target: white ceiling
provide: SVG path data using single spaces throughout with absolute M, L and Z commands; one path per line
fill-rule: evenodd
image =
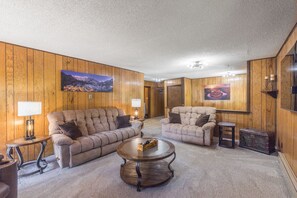
M 186 77 L 193 78 L 222 75 L 226 70 L 229 63 L 235 73 L 245 73 L 246 60 L 275 56 L 297 20 L 297 0 L 91 0 L 87 1 L 77 0 L 0 0 L 0 40 L 52 52 L 143 72 L 146 79 Z M 189 63 L 199 60 L 207 64 L 203 70 L 192 70 L 186 67 Z

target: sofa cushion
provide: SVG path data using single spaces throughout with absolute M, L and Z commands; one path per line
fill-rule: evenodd
M 77 123 L 77 125 L 81 132 L 83 136 L 88 136 L 89 135 L 88 130 L 86 125 L 86 121 L 84 120 L 79 120 L 75 123 Z
M 77 125 L 82 133 L 83 136 L 87 136 L 88 135 L 88 131 L 86 125 L 86 118 L 85 111 L 81 110 L 75 110 L 76 117 L 76 121 Z
M 59 125 L 60 128 L 63 134 L 73 139 L 74 140 L 82 136 L 82 134 L 78 126 L 76 126 L 76 125 L 72 120 L 71 122 L 67 122 L 63 124 Z
M 210 115 L 209 121 L 211 122 L 215 122 L 216 116 L 216 108 L 212 107 L 192 107 L 192 112 L 194 113 L 203 114 Z
M 129 127 L 131 126 L 130 119 L 130 115 L 125 115 L 123 116 L 117 116 L 116 121 L 116 123 L 117 129 Z
M 97 132 L 101 132 L 110 130 L 109 129 L 109 125 L 107 119 L 106 113 L 104 109 L 97 109 L 98 111 L 99 117 L 93 117 L 94 124 L 96 131 Z
M 116 122 L 117 116 L 122 116 L 123 114 L 123 112 L 118 110 L 117 108 L 107 108 L 106 110 L 108 125 L 109 123 L 109 130 L 115 130 L 117 129 Z
M 174 113 L 170 112 L 169 115 L 169 123 L 176 123 L 181 124 L 181 118 L 180 114 L 176 113 Z
M 171 123 L 163 126 L 165 130 L 165 131 L 173 133 L 180 134 L 182 133 L 182 128 L 185 126 L 181 124 L 175 124 L 175 123 L 173 124 Z
M 195 125 L 201 127 L 209 121 L 209 119 L 210 115 L 208 115 L 202 114 L 197 120 Z
M 198 117 L 202 114 L 210 115 L 209 121 L 211 122 L 215 122 L 216 116 L 216 109 L 212 107 L 174 107 L 172 110 L 173 113 L 179 113 L 181 116 L 181 123 L 184 125 L 192 125 L 194 126 L 196 122 Z
M 94 147 L 93 141 L 89 136 L 85 137 L 84 136 L 77 139 L 79 142 L 80 142 L 82 151 L 83 152 L 93 149 Z
M 75 120 L 76 120 L 76 115 L 75 110 L 67 110 L 63 111 L 63 112 L 65 120 L 65 122 L 69 122 Z
M 117 141 L 122 141 L 123 139 L 122 131 L 121 130 L 123 129 L 116 129 L 118 130 L 110 131 L 110 132 L 115 134 L 117 137 Z
M 106 113 L 104 109 L 100 109 L 100 108 L 98 109 L 90 109 L 85 111 L 86 113 L 86 118 L 87 126 L 89 134 L 90 135 L 95 133 L 98 132 L 108 131 L 109 129 L 109 125 L 107 121 Z
M 189 125 L 190 123 L 191 115 L 192 114 L 188 112 L 186 113 L 180 113 L 181 121 L 182 124 L 185 125 Z
M 110 131 L 106 132 L 102 132 L 102 134 L 106 136 L 108 139 L 108 144 L 114 143 L 118 141 L 117 135 L 114 133 Z
M 102 147 L 110 143 L 109 142 L 108 136 L 107 136 L 103 133 L 97 133 L 92 136 L 96 136 L 101 139 L 101 145 Z
M 134 128 L 130 127 L 127 127 L 129 128 L 122 128 L 121 131 L 123 138 L 123 140 L 133 137 L 139 134 L 137 132 Z
M 196 126 L 187 125 L 183 126 L 181 131 L 182 135 L 187 135 L 192 136 L 203 137 L 203 132 L 202 128 L 197 126 Z
M 191 113 L 192 111 L 192 107 L 188 106 L 177 106 L 179 107 L 174 107 L 172 110 L 173 113 Z
M 92 149 L 94 148 L 94 144 L 92 139 L 90 137 L 86 137 L 82 136 L 83 137 L 80 137 L 76 140 L 74 142 L 71 146 L 70 144 L 70 151 L 71 155 L 75 155 Z
M 133 136 L 129 133 L 129 130 L 126 130 L 130 128 L 123 128 L 122 130 L 121 128 L 122 137 L 123 135 L 123 140 L 127 139 L 131 137 Z
M 97 148 L 102 146 L 102 140 L 98 135 L 97 137 L 95 134 L 91 135 L 88 137 L 92 139 L 94 148 Z

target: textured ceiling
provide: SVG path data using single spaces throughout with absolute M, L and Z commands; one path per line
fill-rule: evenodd
M 297 20 L 297 0 L 172 0 L 91 0 L 87 1 L 77 0 L 0 0 L 0 40 L 34 48 L 89 60 L 138 71 L 143 72 L 146 79 L 185 77 L 193 78 L 222 75 L 226 71 L 228 63 L 235 72 L 244 73 L 247 60 L 275 56 Z M 186 67 L 189 63 L 199 60 L 207 64 L 203 70 L 192 70 Z

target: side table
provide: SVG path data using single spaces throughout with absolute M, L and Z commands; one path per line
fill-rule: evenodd
M 36 138 L 31 140 L 26 140 L 23 138 L 16 139 L 8 142 L 6 143 L 7 151 L 7 157 L 12 160 L 13 160 L 13 158 L 11 154 L 12 153 L 12 149 L 15 148 L 15 150 L 18 156 L 19 161 L 17 165 L 18 170 L 20 170 L 21 167 L 34 163 L 36 163 L 36 165 L 38 169 L 39 170 L 35 172 L 40 172 L 40 174 L 42 174 L 44 169 L 47 167 L 47 163 L 45 159 L 42 158 L 47 142 L 50 138 L 50 136 L 36 136 Z M 37 158 L 37 160 L 26 162 L 24 164 L 24 161 L 22 153 L 20 149 L 20 147 L 25 146 L 37 144 L 39 143 L 41 144 L 41 148 L 39 154 Z M 42 165 L 41 166 L 41 161 L 44 164 Z
M 218 123 L 219 129 L 219 146 L 221 146 L 229 148 L 235 148 L 235 123 L 227 122 L 220 122 Z M 230 140 L 223 138 L 224 132 L 231 132 L 232 136 L 231 141 L 231 146 L 230 144 Z

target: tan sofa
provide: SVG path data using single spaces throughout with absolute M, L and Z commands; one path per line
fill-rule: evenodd
M 115 151 L 117 147 L 122 141 L 139 136 L 141 132 L 141 122 L 137 121 L 133 121 L 131 127 L 116 129 L 116 119 L 118 115 L 125 115 L 122 110 L 115 108 L 106 108 L 108 109 L 98 108 L 99 109 L 77 110 L 68 110 L 60 112 L 54 112 L 47 115 L 49 122 L 49 134 L 51 135 L 54 147 L 54 151 L 59 165 L 61 168 L 66 167 L 72 167 Z M 70 121 L 75 121 L 83 135 L 76 140 L 73 140 L 69 137 L 61 133 L 58 125 Z
M 162 126 L 162 136 L 180 141 L 187 142 L 200 145 L 210 145 L 212 141 L 214 128 L 216 124 L 216 109 L 212 107 L 192 107 L 174 107 L 172 110 L 173 113 L 179 113 L 181 117 L 181 124 L 177 124 L 169 123 L 169 119 L 165 118 L 161 120 Z M 209 121 L 201 127 L 195 125 L 197 119 L 201 114 L 205 114 L 210 115 Z

